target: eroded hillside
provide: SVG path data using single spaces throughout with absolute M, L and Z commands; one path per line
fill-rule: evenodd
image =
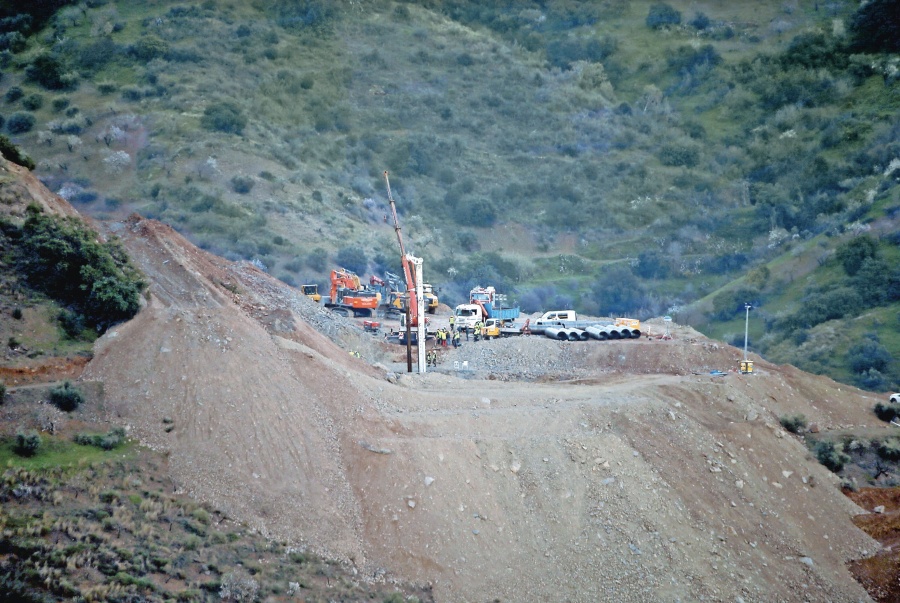
M 432 582 L 438 600 L 511 600 L 636 601 L 711 598 L 725 600 L 865 600 L 867 595 L 846 570 L 845 562 L 872 554 L 879 546 L 853 525 L 851 518 L 862 511 L 841 494 L 834 476 L 808 456 L 806 448 L 777 425 L 780 414 L 803 412 L 826 430 L 872 422 L 873 399 L 829 380 L 757 360 L 757 375 L 710 377 L 709 368 L 732 368 L 740 352 L 681 328 L 673 341 L 588 342 L 567 344 L 534 337 L 465 345 L 434 374 L 394 377 L 384 368 L 397 352 L 359 328 L 321 310 L 298 293 L 246 264 L 233 264 L 197 250 L 169 228 L 152 221 L 138 219 L 112 226 L 150 280 L 150 304 L 133 320 L 110 331 L 100 341 L 82 379 L 104 381 L 107 408 L 113 420 L 128 423 L 143 442 L 167 452 L 180 488 L 265 532 L 350 561 L 365 574 Z M 451 372 L 452 359 L 470 359 L 471 375 Z M 349 356 L 347 349 L 361 350 L 362 360 Z

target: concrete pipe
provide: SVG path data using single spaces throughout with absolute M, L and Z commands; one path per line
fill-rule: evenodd
M 568 336 L 565 330 L 560 328 L 553 327 L 547 328 L 544 332 L 547 337 L 553 339 L 561 341 L 568 341 Z
M 587 341 L 590 337 L 588 333 L 581 329 L 571 329 L 572 333 L 578 338 L 573 341 Z M 570 336 L 570 340 L 574 340 Z
M 604 340 L 608 339 L 608 333 L 600 327 L 594 326 L 590 326 L 585 329 L 586 333 L 591 337 L 598 340 Z
M 639 339 L 640 339 L 641 335 L 641 331 L 638 329 L 633 329 L 632 328 L 631 333 L 632 338 Z
M 621 339 L 621 334 L 619 330 L 615 328 L 609 326 L 608 331 L 608 338 L 611 339 Z

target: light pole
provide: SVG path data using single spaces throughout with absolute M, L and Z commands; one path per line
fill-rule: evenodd
M 747 361 L 748 334 L 749 316 L 749 311 L 752 307 L 750 303 L 745 303 L 746 316 L 745 321 L 745 328 L 744 351 L 744 360 Z

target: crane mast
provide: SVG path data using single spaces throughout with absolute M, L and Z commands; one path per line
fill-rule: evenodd
M 426 370 L 425 363 L 425 320 L 423 314 L 424 305 L 423 292 L 422 266 L 423 260 L 406 253 L 402 238 L 401 229 L 396 209 L 396 205 L 391 192 L 388 172 L 386 169 L 383 173 L 386 185 L 387 193 L 395 230 L 397 237 L 401 255 L 401 261 L 406 281 L 410 313 L 410 319 L 407 324 L 417 328 L 418 371 L 423 374 Z M 410 338 L 407 336 L 407 345 L 410 346 Z

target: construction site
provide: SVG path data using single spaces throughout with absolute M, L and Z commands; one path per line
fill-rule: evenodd
M 408 373 L 405 347 L 391 342 L 356 319 L 334 312 L 248 263 L 234 263 L 201 251 L 165 224 L 137 217 L 109 225 L 150 283 L 145 306 L 134 319 L 110 329 L 95 343 L 93 358 L 75 372 L 78 383 L 99 393 L 72 421 L 90 419 L 120 425 L 141 444 L 165 453 L 177 489 L 268 537 L 339 561 L 364 581 L 410 581 L 431 586 L 436 601 L 870 601 L 847 564 L 874 556 L 883 547 L 854 524 L 853 517 L 870 513 L 842 493 L 838 477 L 817 462 L 801 441 L 780 426 L 780 416 L 803 412 L 824 433 L 885 429 L 871 412 L 877 396 L 756 357 L 752 375 L 739 372 L 742 350 L 707 339 L 689 327 L 659 318 L 643 322 L 639 339 L 564 341 L 536 334 L 470 342 L 440 350 L 437 368 Z M 66 211 L 63 200 L 35 194 L 33 199 L 52 212 Z M 435 326 L 449 324 L 450 308 L 442 305 L 430 318 Z M 17 376 L 6 382 L 15 392 Z

